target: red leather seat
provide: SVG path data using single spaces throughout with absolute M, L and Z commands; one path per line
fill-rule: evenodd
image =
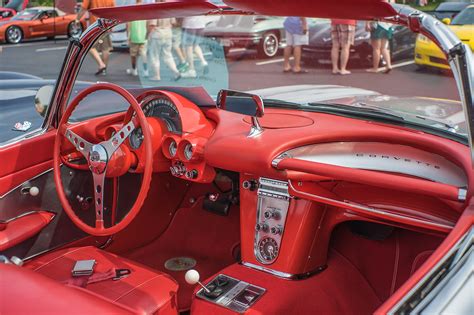
M 176 296 L 178 285 L 169 275 L 153 270 L 134 262 L 91 246 L 87 247 L 71 248 L 52 252 L 34 259 L 24 266 L 58 282 L 65 282 L 71 279 L 71 271 L 76 261 L 94 259 L 96 260 L 94 272 L 106 272 L 112 268 L 124 268 L 132 270 L 130 275 L 117 281 L 109 280 L 88 284 L 86 290 L 102 297 L 114 304 L 122 305 L 141 314 L 158 314 L 163 315 L 178 314 Z

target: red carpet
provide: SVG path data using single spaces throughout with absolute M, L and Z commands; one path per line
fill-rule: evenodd
M 227 217 L 214 214 L 202 209 L 200 200 L 193 207 L 179 209 L 167 230 L 159 238 L 148 245 L 123 255 L 128 258 L 169 274 L 178 281 L 180 287 L 178 292 L 179 310 L 189 309 L 194 286 L 188 285 L 184 280 L 185 271 L 174 272 L 164 268 L 165 261 L 171 258 L 184 256 L 193 258 L 198 262 L 194 268 L 200 272 L 202 281 L 229 265 L 235 262 L 232 253 L 233 249 L 240 243 L 239 207 L 233 207 Z

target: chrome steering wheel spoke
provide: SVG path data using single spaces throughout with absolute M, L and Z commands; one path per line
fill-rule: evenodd
M 94 187 L 94 201 L 96 218 L 95 227 L 101 229 L 105 228 L 104 227 L 103 212 L 104 194 L 105 171 L 99 174 L 92 171 Z
M 93 145 L 93 144 L 85 140 L 81 137 L 79 136 L 69 129 L 66 129 L 65 133 L 65 137 L 73 144 L 77 151 L 78 151 L 83 154 L 86 159 L 90 158 L 89 157 L 89 154 Z
M 105 149 L 107 152 L 109 158 L 112 156 L 119 147 L 128 137 L 135 128 L 135 125 L 132 119 L 131 121 L 126 124 L 116 133 L 108 140 L 103 142 L 101 142 L 101 144 Z

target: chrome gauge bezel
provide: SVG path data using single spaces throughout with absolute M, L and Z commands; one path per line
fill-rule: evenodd
M 173 139 L 172 139 L 169 144 L 168 147 L 168 151 L 171 157 L 175 157 L 177 153 L 178 149 L 178 145 L 176 141 Z
M 187 143 L 184 148 L 183 151 L 184 158 L 189 161 L 192 159 L 194 151 L 193 145 L 191 143 Z

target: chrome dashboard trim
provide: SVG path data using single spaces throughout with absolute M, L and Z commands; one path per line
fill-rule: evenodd
M 281 160 L 285 158 L 291 158 L 331 165 L 347 167 L 352 168 L 403 174 L 451 185 L 458 187 L 468 187 L 468 181 L 467 176 L 463 169 L 453 163 L 442 156 L 434 153 L 424 151 L 417 148 L 405 145 L 379 142 L 365 142 L 335 142 L 315 144 L 303 146 L 288 150 L 276 157 L 272 162 L 272 166 L 276 167 Z
M 327 267 L 326 265 L 318 267 L 316 269 L 300 274 L 292 274 L 276 270 L 261 266 L 251 263 L 243 261 L 239 263 L 248 268 L 264 272 L 278 277 L 283 279 L 290 280 L 300 280 L 305 279 L 326 269 Z

